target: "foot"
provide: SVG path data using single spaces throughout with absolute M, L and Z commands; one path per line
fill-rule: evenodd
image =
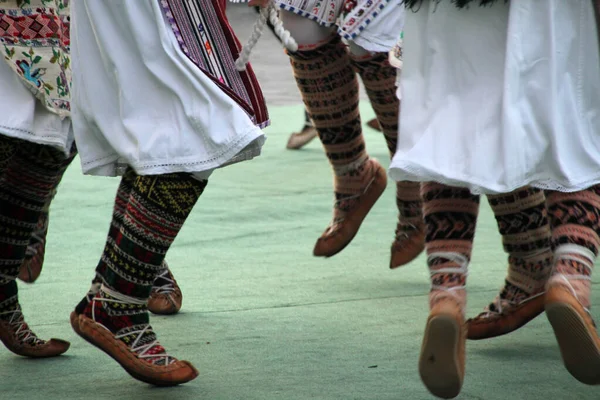
M 176 314 L 181 309 L 182 303 L 182 293 L 174 277 L 165 262 L 166 269 L 156 278 L 148 303 L 148 310 L 154 314 L 165 315 L 169 315 Z
M 300 149 L 313 140 L 317 135 L 317 131 L 314 127 L 309 125 L 305 125 L 301 132 L 293 133 L 289 136 L 288 142 L 286 146 L 287 149 L 294 149 L 292 150 Z
M 70 343 L 66 341 L 58 339 L 51 339 L 47 341 L 40 339 L 29 327 L 25 320 L 19 305 L 16 310 L 0 313 L 0 339 L 9 350 L 18 355 L 26 357 L 39 358 L 52 357 L 60 355 L 67 351 L 70 347 Z
M 373 118 L 373 119 L 367 122 L 367 126 L 368 126 L 373 129 L 380 132 L 382 131 L 381 127 L 377 118 Z
M 518 302 L 511 302 L 503 299 L 497 298 L 481 313 L 474 318 L 467 320 L 468 332 L 468 339 L 473 340 L 478 340 L 496 337 L 515 331 L 534 319 L 544 311 L 544 298 L 545 292 L 541 291 L 526 298 Z
M 573 377 L 586 385 L 600 385 L 600 341 L 595 324 L 588 310 L 581 304 L 568 280 L 561 275 L 555 275 L 548 285 L 545 298 L 545 311 L 557 339 L 564 365 Z
M 323 257 L 330 257 L 335 255 L 344 249 L 352 240 L 357 233 L 364 219 L 373 206 L 385 190 L 387 183 L 387 177 L 385 169 L 374 159 L 370 159 L 364 163 L 371 163 L 370 170 L 371 178 L 361 193 L 352 199 L 352 206 L 340 216 L 334 216 L 334 220 L 317 241 L 313 252 L 314 256 Z
M 419 373 L 424 384 L 433 395 L 447 399 L 456 397 L 460 392 L 463 383 L 465 370 L 465 357 L 466 329 L 462 307 L 449 296 L 436 302 L 431 309 L 427 322 L 419 360 Z
M 425 246 L 425 229 L 424 224 L 419 224 L 419 226 L 411 226 L 409 230 L 400 223 L 398 223 L 395 240 L 391 247 L 390 269 L 395 269 L 411 262 L 421 254 Z
M 144 305 L 131 303 L 126 299 L 118 299 L 105 293 L 101 290 L 88 304 L 83 313 L 79 314 L 75 310 L 71 315 L 71 325 L 77 334 L 113 358 L 134 378 L 147 383 L 158 386 L 172 386 L 188 382 L 198 377 L 198 372 L 192 364 L 187 361 L 181 361 L 169 355 L 160 344 L 151 326 L 147 323 L 148 317 Z M 119 315 L 110 315 L 115 312 L 106 305 L 110 303 L 121 311 L 127 308 L 127 312 Z
M 30 242 L 27 248 L 25 258 L 20 267 L 18 278 L 25 283 L 32 283 L 37 280 L 41 273 L 44 261 L 45 251 L 45 245 L 49 222 L 49 214 L 47 210 L 45 210 L 40 215 L 37 226 L 31 237 Z

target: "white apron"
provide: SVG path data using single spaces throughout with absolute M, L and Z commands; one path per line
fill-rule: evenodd
M 200 178 L 206 178 L 215 168 L 258 156 L 265 139 L 264 134 L 252 121 L 246 112 L 198 68 L 181 50 L 173 31 L 164 18 L 158 0 L 113 1 L 103 0 L 76 0 L 72 6 L 73 18 L 72 43 L 73 67 L 73 122 L 84 174 L 113 176 L 122 173 L 126 166 L 130 166 L 140 175 L 152 175 L 179 172 L 193 173 Z
M 449 1 L 433 2 L 425 1 L 419 12 L 407 12 L 404 30 L 403 67 L 401 77 L 403 99 L 397 152 L 391 165 L 390 174 L 395 180 L 432 181 L 469 188 L 475 193 L 495 193 L 508 192 L 527 185 L 558 191 L 578 191 L 600 182 L 600 60 L 595 18 L 591 0 L 517 0 L 508 5 L 501 0 L 490 7 L 457 8 Z

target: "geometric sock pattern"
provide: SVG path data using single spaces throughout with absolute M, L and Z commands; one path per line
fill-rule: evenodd
M 422 184 L 423 211 L 426 228 L 426 248 L 432 287 L 430 294 L 430 308 L 440 300 L 451 297 L 464 309 L 466 302 L 466 295 L 465 288 L 479 208 L 479 196 L 471 194 L 468 189 L 452 187 L 432 182 Z
M 509 265 L 504 287 L 501 291 L 498 299 L 488 307 L 490 311 L 500 311 L 495 303 L 501 301 L 516 304 L 543 290 L 551 272 L 553 260 L 553 254 L 550 243 L 551 233 L 544 192 L 539 189 L 526 187 L 507 194 L 495 195 L 488 195 L 488 201 L 494 213 L 502 240 L 504 250 L 509 255 L 508 260 Z
M 589 308 L 591 304 L 590 294 L 592 269 L 600 247 L 600 184 L 585 190 L 572 193 L 551 192 L 547 193 L 547 204 L 552 230 L 552 247 L 555 253 L 555 264 L 551 282 L 562 284 L 566 280 L 583 306 Z
M 333 39 L 313 50 L 288 52 L 295 78 L 307 111 L 318 133 L 334 172 L 334 189 L 336 201 L 336 210 L 334 210 L 334 220 L 353 207 L 357 195 L 362 193 L 373 175 L 366 151 L 362 130 L 358 106 L 359 102 L 359 90 L 358 81 L 352 67 L 347 49 L 337 34 Z
M 147 302 L 157 275 L 164 270 L 163 261 L 167 252 L 204 189 L 208 181 L 199 181 L 189 174 L 177 173 L 154 176 L 139 176 L 129 169 L 121 182 L 116 198 L 113 219 L 105 248 L 96 272 L 103 283 L 101 288 L 91 299 L 85 298 L 78 307 L 84 308 L 83 314 L 101 324 L 127 345 L 135 352 L 144 355 L 143 359 L 151 364 L 162 365 L 171 363 L 175 360 L 167 356 L 164 349 L 159 343 L 149 321 Z M 128 200 L 123 197 L 129 191 Z
M 185 173 L 175 173 L 155 176 L 134 176 L 127 205 L 121 221 L 120 207 L 115 207 L 115 220 L 111 225 L 105 248 L 96 271 L 107 286 L 119 293 L 146 301 L 150 295 L 152 285 L 157 275 L 161 270 L 161 266 L 167 252 L 206 185 L 208 181 L 200 181 Z M 123 180 L 127 186 L 127 177 Z M 118 194 L 116 204 L 120 201 Z
M 41 213 L 56 183 L 58 172 L 65 159 L 64 153 L 54 148 L 20 140 L 6 140 L 0 135 L 0 145 L 4 155 L 12 154 L 9 161 L 3 163 L 4 169 L 0 178 L 0 313 L 4 313 L 18 309 L 17 284 L 15 280 L 18 275 L 20 266 L 25 258 L 26 252 L 31 236 L 37 225 Z
M 397 145 L 399 116 L 400 102 L 396 94 L 396 87 L 397 69 L 390 64 L 388 53 L 379 52 L 367 58 L 352 58 L 352 65 L 361 78 L 374 111 L 385 138 L 391 158 L 395 154 Z M 396 234 L 398 238 L 422 225 L 422 203 L 420 195 L 420 183 L 416 182 L 403 181 L 397 182 L 396 193 L 396 201 L 399 212 L 399 222 Z
M 131 191 L 136 175 L 134 171 L 129 166 L 122 176 L 116 193 L 110 225 L 107 240 L 112 237 L 116 237 L 119 233 L 123 224 L 125 212 L 128 204 Z M 100 261 L 97 267 L 92 283 L 90 291 L 88 293 L 76 307 L 76 313 L 81 314 L 91 299 L 97 292 L 99 287 L 103 282 L 102 275 L 99 273 L 105 269 L 104 263 Z

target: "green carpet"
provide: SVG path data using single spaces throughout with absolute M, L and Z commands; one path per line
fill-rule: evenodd
M 67 355 L 53 360 L 27 360 L 0 349 L 0 399 L 257 399 L 303 400 L 308 399 L 431 399 L 418 377 L 417 361 L 427 309 L 428 276 L 423 257 L 396 272 L 388 270 L 389 250 L 398 216 L 394 203 L 394 187 L 391 183 L 350 246 L 335 258 L 326 260 L 312 257 L 312 245 L 331 219 L 331 173 L 318 140 L 299 152 L 284 149 L 289 132 L 302 126 L 301 107 L 272 107 L 273 125 L 262 157 L 216 172 L 167 258 L 185 295 L 181 314 L 170 317 L 153 317 L 153 324 L 169 353 L 193 362 L 202 374 L 197 380 L 177 388 L 159 389 L 134 381 L 112 360 L 74 335 L 68 323 L 69 313 L 87 290 L 106 236 L 117 179 L 82 176 L 78 164 L 68 170 L 52 208 L 46 263 L 43 274 L 34 286 L 21 285 L 21 301 L 29 322 L 42 337 L 56 336 L 73 342 Z M 557 346 L 546 318 L 542 316 L 520 331 L 495 340 L 467 343 L 467 373 L 461 399 L 599 399 L 599 390 L 576 382 L 563 367 Z M 469 284 L 469 314 L 474 315 L 495 296 L 505 274 L 506 262 L 491 210 L 484 199 L 482 203 Z M 387 166 L 389 161 L 382 134 L 366 129 L 367 149 Z M 373 116 L 368 104 L 363 104 L 363 120 Z M 593 302 L 600 301 L 597 290 Z

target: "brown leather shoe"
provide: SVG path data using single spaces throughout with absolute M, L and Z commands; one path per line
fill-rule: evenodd
M 312 126 L 305 125 L 301 132 L 293 133 L 290 136 L 287 144 L 285 148 L 295 150 L 300 149 L 313 140 L 318 134 L 316 128 Z
M 182 293 L 174 277 L 165 262 L 165 271 L 158 276 L 154 283 L 147 306 L 149 311 L 155 314 L 164 315 L 170 315 L 175 314 L 180 311 L 182 304 Z
M 474 318 L 467 320 L 468 332 L 467 338 L 470 340 L 478 340 L 491 338 L 507 334 L 520 328 L 529 322 L 534 319 L 544 311 L 544 291 L 526 299 L 517 304 L 506 306 L 498 311 L 484 311 Z
M 330 257 L 335 255 L 344 249 L 352 240 L 357 233 L 364 219 L 373 206 L 385 190 L 387 183 L 387 177 L 385 169 L 374 158 L 366 162 L 374 163 L 374 174 L 372 179 L 359 198 L 353 209 L 348 212 L 343 220 L 336 222 L 326 229 L 322 235 L 317 241 L 313 252 L 314 256 L 321 257 Z
M 396 231 L 396 238 L 391 247 L 390 269 L 395 269 L 409 263 L 419 256 L 423 252 L 425 245 L 425 234 L 424 225 L 421 225 L 410 231 L 402 231 L 398 229 Z
M 41 273 L 44 261 L 46 239 L 49 223 L 49 215 L 48 211 L 43 211 L 40 216 L 36 229 L 33 233 L 26 251 L 25 259 L 21 265 L 19 271 L 18 278 L 25 283 L 33 283 L 38 279 Z
M 378 120 L 376 119 L 378 118 L 374 118 L 372 119 L 366 123 L 366 125 L 375 130 L 381 132 L 382 130 Z
M 441 300 L 433 306 L 428 319 L 422 344 L 419 362 L 419 373 L 424 384 L 433 395 L 447 399 L 456 397 L 460 392 L 463 383 L 465 371 L 465 355 L 466 329 L 463 316 L 458 304 L 450 299 L 446 300 Z
M 564 364 L 566 368 L 574 378 L 585 384 L 600 385 L 600 340 L 593 320 L 589 313 L 577 299 L 572 291 L 561 284 L 551 283 L 546 291 L 545 302 L 545 308 L 546 314 L 556 336 Z
M 116 361 L 134 378 L 149 384 L 160 386 L 173 386 L 191 381 L 196 378 L 199 374 L 195 367 L 191 363 L 187 361 L 176 360 L 171 358 L 169 363 L 165 365 L 156 365 L 143 360 L 138 353 L 135 352 L 122 341 L 118 339 L 107 329 L 100 324 L 89 318 L 84 315 L 77 315 L 74 311 L 71 314 L 71 324 L 75 332 L 84 339 L 110 356 Z
M 51 339 L 47 341 L 38 338 L 36 334 L 32 332 L 27 324 L 19 307 L 17 310 L 10 312 L 11 316 L 9 320 L 0 320 L 0 339 L 7 348 L 14 353 L 21 356 L 35 358 L 42 358 L 58 356 L 66 352 L 70 346 L 69 342 L 59 339 Z

